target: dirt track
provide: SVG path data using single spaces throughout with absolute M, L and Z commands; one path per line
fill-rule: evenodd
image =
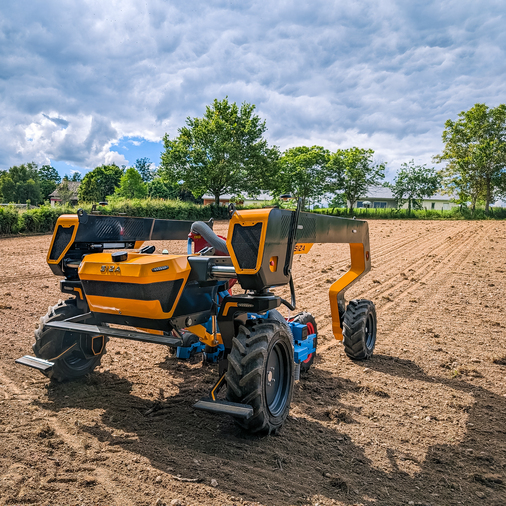
M 39 373 L 14 364 L 14 359 L 31 351 L 34 327 L 40 316 L 63 296 L 45 261 L 50 236 L 0 239 L 0 505 L 35 504 L 56 505 L 220 505 L 243 504 L 282 505 L 407 505 L 506 505 L 506 316 L 504 311 L 506 270 L 506 222 L 390 222 L 371 221 L 370 225 L 373 270 L 346 295 L 350 298 L 370 298 L 377 304 L 379 327 L 375 357 L 366 363 L 352 363 L 331 335 L 327 288 L 349 264 L 345 246 L 315 246 L 309 254 L 296 257 L 294 268 L 299 308 L 314 312 L 319 326 L 319 354 L 314 369 L 296 385 L 291 414 L 280 435 L 263 438 L 245 437 L 228 418 L 197 412 L 190 406 L 205 394 L 216 378 L 215 368 L 170 359 L 163 347 L 111 340 L 101 368 L 85 380 L 67 384 L 52 384 Z M 184 244 L 157 243 L 157 248 L 184 253 Z M 218 224 L 216 231 L 223 233 L 226 224 Z

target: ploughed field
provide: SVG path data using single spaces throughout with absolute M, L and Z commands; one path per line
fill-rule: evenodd
M 374 357 L 366 362 L 351 362 L 331 333 L 328 287 L 349 265 L 348 246 L 315 245 L 309 254 L 294 257 L 294 275 L 299 309 L 314 313 L 319 329 L 318 357 L 312 370 L 296 384 L 290 415 L 279 435 L 260 438 L 243 434 L 229 418 L 196 411 L 191 405 L 206 394 L 217 378 L 216 367 L 176 360 L 161 346 L 111 339 L 101 365 L 91 376 L 73 383 L 53 384 L 37 371 L 13 364 L 17 357 L 31 353 L 34 326 L 49 307 L 63 297 L 45 259 L 51 236 L 0 239 L 0 505 L 221 505 L 244 504 L 281 505 L 409 505 L 506 505 L 506 222 L 418 222 L 370 221 L 372 271 L 348 291 L 347 298 L 368 298 L 376 303 L 378 315 L 378 339 Z M 157 242 L 157 249 L 184 254 L 186 243 Z M 224 235 L 227 223 L 221 222 L 214 229 Z M 276 291 L 288 298 L 287 289 Z

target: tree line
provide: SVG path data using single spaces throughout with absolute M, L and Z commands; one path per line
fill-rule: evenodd
M 189 118 L 173 140 L 166 134 L 163 139 L 164 147 L 159 168 L 155 169 L 148 158 L 138 159 L 133 167 L 102 165 L 86 174 L 79 188 L 79 201 L 96 202 L 118 198 L 147 198 L 177 199 L 196 202 L 205 194 L 211 194 L 219 206 L 220 195 L 229 194 L 241 199 L 246 195 L 258 195 L 261 190 L 270 192 L 275 198 L 287 193 L 302 200 L 303 206 L 326 197 L 332 206 L 354 208 L 359 198 L 366 197 L 369 187 L 381 185 L 390 187 L 399 207 L 407 202 L 409 210 L 420 207 L 422 200 L 440 191 L 450 194 L 458 204 L 470 203 L 473 211 L 477 204 L 483 204 L 488 212 L 490 204 L 506 195 L 506 105 L 490 108 L 483 104 L 477 104 L 468 111 L 460 113 L 457 121 L 447 120 L 442 136 L 444 147 L 442 153 L 434 157 L 434 162 L 446 162 L 446 166 L 438 171 L 426 165 L 418 165 L 412 160 L 401 165 L 392 183 L 384 183 L 386 163 L 374 161 L 374 150 L 353 147 L 332 152 L 321 146 L 302 146 L 289 148 L 283 152 L 276 146 L 270 146 L 265 138 L 266 124 L 255 112 L 255 105 L 245 103 L 239 106 L 225 98 L 208 105 L 202 118 Z M 3 202 L 42 202 L 60 183 L 58 172 L 47 164 L 38 169 L 36 164 L 30 163 L 0 173 L 0 192 Z M 65 192 L 65 180 L 60 189 Z
M 36 163 L 31 162 L 22 165 L 10 167 L 8 171 L 0 171 L 0 201 L 4 203 L 16 203 L 37 205 L 49 200 L 50 194 L 59 186 L 63 183 L 64 185 L 71 181 L 80 181 L 80 175 L 77 171 L 69 178 L 66 176 L 62 179 L 55 168 L 49 165 L 43 165 L 39 168 Z
M 207 192 L 213 195 L 217 205 L 221 194 L 256 194 L 260 189 L 269 191 L 275 196 L 289 193 L 302 200 L 304 206 L 311 200 L 320 200 L 324 195 L 331 198 L 331 205 L 353 208 L 359 198 L 366 197 L 369 187 L 381 185 L 390 187 L 399 207 L 408 203 L 408 210 L 421 207 L 422 200 L 440 191 L 449 195 L 459 204 L 471 203 L 473 211 L 478 203 L 483 204 L 487 212 L 490 204 L 506 196 L 506 106 L 502 104 L 495 108 L 489 108 L 484 104 L 477 104 L 468 111 L 460 113 L 457 121 L 447 120 L 442 137 L 444 147 L 443 152 L 432 159 L 435 163 L 446 162 L 447 166 L 438 171 L 433 167 L 418 165 L 412 160 L 402 164 L 392 183 L 385 183 L 385 163 L 374 162 L 374 150 L 355 147 L 340 149 L 333 153 L 321 146 L 303 146 L 290 148 L 281 153 L 278 147 L 268 145 L 264 137 L 266 126 L 254 112 L 255 106 L 245 103 L 240 106 L 225 99 L 207 107 L 203 118 L 187 118 L 186 125 L 178 130 L 178 136 L 172 139 L 165 135 L 159 175 L 167 181 L 182 181 L 196 196 Z

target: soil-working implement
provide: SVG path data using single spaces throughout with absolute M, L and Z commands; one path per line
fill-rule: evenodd
M 295 312 L 296 301 L 292 272 L 293 254 L 307 254 L 314 243 L 349 243 L 351 255 L 351 268 L 331 285 L 329 292 L 333 335 L 342 342 L 348 356 L 355 360 L 367 359 L 372 355 L 376 339 L 376 316 L 374 304 L 367 300 L 353 300 L 346 306 L 343 292 L 370 269 L 368 222 L 300 212 L 300 204 L 296 211 L 279 209 L 237 210 L 231 206 L 227 238 L 219 237 L 212 229 L 212 223 L 88 214 L 80 209 L 76 215 L 63 215 L 58 219 L 46 260 L 54 274 L 62 277 L 59 288 L 70 297 L 50 308 L 35 332 L 34 356 L 24 356 L 16 362 L 39 370 L 56 382 L 75 379 L 92 372 L 99 363 L 110 337 L 164 345 L 181 360 L 202 352 L 204 361 L 218 363 L 218 378 L 208 397 L 197 402 L 195 408 L 233 416 L 239 425 L 250 433 L 272 433 L 280 429 L 288 414 L 295 382 L 314 362 L 317 344 L 317 324 L 311 313 L 303 312 L 286 319 L 276 309 L 283 305 Z M 155 247 L 143 243 L 151 240 L 188 240 L 188 254 L 155 254 Z M 291 301 L 274 294 L 271 288 L 290 285 Z M 232 294 L 231 286 L 237 282 L 245 293 Z M 225 386 L 226 397 L 218 395 Z

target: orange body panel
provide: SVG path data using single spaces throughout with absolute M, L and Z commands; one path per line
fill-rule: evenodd
M 266 233 L 267 229 L 267 223 L 269 218 L 269 214 L 272 209 L 257 209 L 253 210 L 243 210 L 235 212 L 230 221 L 227 238 L 227 247 L 231 257 L 236 272 L 242 274 L 255 274 L 259 271 L 262 264 Z M 254 226 L 259 223 L 262 223 L 262 230 L 260 240 L 256 265 L 254 269 L 241 269 L 233 248 L 232 243 L 233 232 L 236 225 L 240 225 L 244 227 Z
M 365 262 L 364 245 L 361 243 L 350 243 L 351 263 L 350 270 L 343 275 L 334 283 L 330 287 L 329 292 L 332 320 L 332 330 L 336 339 L 342 341 L 343 337 L 340 321 L 338 303 L 338 293 L 353 282 L 356 279 L 365 271 Z
M 63 258 L 73 243 L 78 229 L 79 221 L 77 215 L 61 215 L 58 219 L 56 224 L 54 230 L 50 246 L 48 250 L 47 257 L 47 263 L 57 265 Z M 68 228 L 72 226 L 75 226 L 72 236 L 69 242 L 65 248 L 57 259 L 50 259 L 50 255 L 53 248 L 54 241 L 56 236 L 59 225 L 64 228 Z
M 214 341 L 214 335 L 209 333 L 203 325 L 196 325 L 185 328 L 187 331 L 191 332 L 199 337 L 200 342 L 210 346 L 214 346 L 218 345 Z M 223 344 L 222 338 L 220 333 L 216 333 L 216 339 L 218 342 L 218 344 Z
M 91 311 L 119 315 L 131 316 L 150 319 L 164 319 L 171 318 L 186 283 L 191 269 L 186 255 L 153 255 L 133 253 L 128 253 L 127 260 L 120 262 L 112 262 L 111 253 L 98 253 L 85 256 L 78 271 L 81 281 L 110 282 L 112 286 L 117 283 L 141 285 L 182 280 L 181 286 L 173 304 L 168 312 L 165 313 L 159 300 L 148 300 L 110 296 L 106 293 L 98 295 L 86 293 L 86 297 Z
M 311 249 L 313 245 L 312 243 L 296 243 L 294 250 L 294 254 L 308 254 Z

